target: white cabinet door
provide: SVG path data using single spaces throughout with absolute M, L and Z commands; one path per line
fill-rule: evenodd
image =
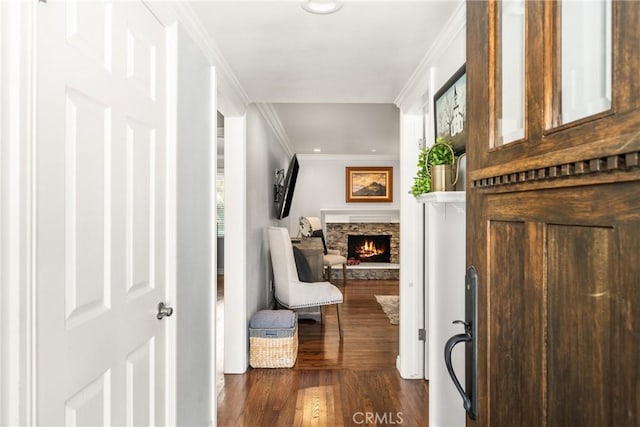
M 36 424 L 41 425 L 165 425 L 165 389 L 166 323 L 174 319 L 156 320 L 157 303 L 164 301 L 167 278 L 166 216 L 169 208 L 166 193 L 166 98 L 165 27 L 139 2 L 49 2 L 38 5 L 37 46 L 37 101 L 35 191 L 36 367 Z

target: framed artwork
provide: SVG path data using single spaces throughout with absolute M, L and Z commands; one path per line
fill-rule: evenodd
M 346 167 L 346 203 L 357 202 L 393 202 L 393 167 Z
M 458 156 L 466 151 L 467 138 L 466 115 L 466 69 L 464 64 L 443 86 L 434 96 L 434 110 L 435 132 L 436 141 L 440 140 L 449 143 L 452 147 Z

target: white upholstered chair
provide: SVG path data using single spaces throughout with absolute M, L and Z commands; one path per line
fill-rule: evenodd
M 323 259 L 323 263 L 326 270 L 326 274 L 325 276 L 326 280 L 330 281 L 331 277 L 332 268 L 337 268 L 342 267 L 343 277 L 343 286 L 346 287 L 347 277 L 347 258 L 339 254 L 339 250 L 329 249 L 327 248 L 323 232 L 320 218 L 316 217 L 307 217 L 312 229 L 312 236 L 316 236 L 321 237 L 325 252 Z
M 290 309 L 329 305 L 336 305 L 340 339 L 342 340 L 343 334 L 340 320 L 343 296 L 340 290 L 329 282 L 303 282 L 299 280 L 293 253 L 293 249 L 288 229 L 279 227 L 268 227 L 268 237 L 271 255 L 271 259 L 274 276 L 275 292 L 275 298 L 281 305 Z

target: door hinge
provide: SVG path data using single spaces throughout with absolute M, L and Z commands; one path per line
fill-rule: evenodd
M 418 334 L 418 339 L 421 341 L 426 341 L 426 331 L 423 327 L 422 329 L 419 329 Z

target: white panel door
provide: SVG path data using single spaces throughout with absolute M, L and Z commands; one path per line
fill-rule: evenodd
M 37 105 L 35 271 L 37 307 L 36 312 L 36 416 L 38 425 L 165 425 L 165 381 L 166 323 L 174 319 L 156 320 L 157 304 L 165 300 L 167 224 L 166 163 L 165 29 L 140 2 L 62 2 L 52 1 L 38 5 L 37 70 Z

